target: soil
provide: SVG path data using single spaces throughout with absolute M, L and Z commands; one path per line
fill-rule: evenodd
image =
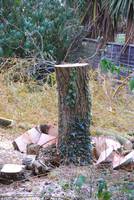
M 29 176 L 24 180 L 14 182 L 8 185 L 0 183 L 0 200 L 16 200 L 20 199 L 25 200 L 51 200 L 55 199 L 60 200 L 93 200 L 98 199 L 97 194 L 99 187 L 100 182 L 106 182 L 107 187 L 107 191 L 111 196 L 110 200 L 129 200 L 134 199 L 134 175 L 133 171 L 119 170 L 113 170 L 109 164 L 105 164 L 98 166 L 92 165 L 84 167 L 66 166 L 61 166 L 54 169 L 47 175 L 33 176 Z M 24 155 L 14 150 L 12 144 L 13 139 L 16 138 L 16 135 L 9 135 L 8 130 L 0 129 L 0 164 L 10 163 L 14 163 L 21 164 Z M 85 179 L 81 179 L 82 176 Z M 85 180 L 83 181 L 77 181 L 79 180 Z

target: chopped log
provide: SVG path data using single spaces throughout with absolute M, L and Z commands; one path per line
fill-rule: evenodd
M 32 165 L 35 160 L 37 156 L 35 155 L 27 155 L 23 158 L 22 163 L 22 165 L 25 165 L 27 167 L 25 168 L 29 170 L 32 169 Z
M 24 179 L 24 167 L 25 169 L 24 165 L 10 164 L 5 164 L 0 171 L 0 178 L 10 180 L 15 180 L 13 181 L 18 180 Z
M 116 140 L 112 138 L 108 137 L 110 136 L 105 136 L 101 135 L 101 136 L 92 137 L 92 142 L 94 142 L 96 150 L 96 156 L 97 160 L 100 156 L 102 157 L 103 153 L 104 155 L 107 149 L 116 150 L 121 148 L 121 144 Z
M 32 165 L 33 171 L 33 173 L 37 175 L 41 174 L 45 174 L 49 172 L 51 169 L 51 168 L 46 165 L 44 164 L 46 163 L 44 163 L 39 160 L 35 160 Z
M 97 165 L 103 162 L 106 162 L 107 159 L 112 153 L 114 151 L 112 147 L 109 147 L 109 148 L 103 151 L 100 155 L 98 160 L 97 161 L 96 165 Z
M 113 169 L 117 169 L 121 167 L 126 167 L 127 170 L 127 166 L 129 170 L 129 166 L 133 168 L 131 169 L 134 169 L 134 151 L 133 151 L 131 152 L 127 155 L 124 157 L 123 156 L 120 160 L 119 159 L 117 163 L 117 160 L 114 164 L 113 162 Z
M 45 147 L 51 145 L 51 144 L 55 144 L 57 142 L 57 138 L 56 137 L 58 134 L 58 130 L 57 126 L 53 125 L 39 125 L 29 130 L 20 136 L 15 139 L 12 144 L 13 144 L 15 150 L 17 150 L 23 152 L 29 151 L 28 153 L 29 154 L 34 154 L 30 152 L 31 150 L 27 150 L 32 146 L 28 146 L 28 145 L 35 144 L 41 146 Z M 34 147 L 34 145 L 33 146 L 33 151 L 35 152 Z M 36 151 L 38 148 L 37 146 Z
M 34 128 L 33 128 L 29 130 L 22 135 L 18 137 L 14 140 L 12 144 L 13 144 L 15 150 L 19 150 L 21 152 L 26 152 L 27 148 L 27 145 L 32 143 L 36 143 L 38 142 L 41 135 L 41 133 L 36 127 Z
M 98 129 L 95 131 L 95 134 L 99 136 L 102 135 L 100 136 L 105 136 L 115 140 L 119 142 L 124 148 L 124 149 L 129 150 L 131 150 L 133 147 L 133 145 L 131 141 L 129 141 L 131 140 L 127 138 L 127 134 L 126 133 L 126 137 L 121 135 L 120 134 L 119 132 L 110 130 Z
M 60 158 L 59 154 L 57 150 L 56 144 L 51 144 L 53 145 L 50 145 L 44 148 L 40 148 L 39 154 L 37 158 L 38 158 L 38 160 L 43 161 L 41 162 L 46 164 L 44 165 L 48 165 L 47 166 L 52 168 L 59 167 L 60 162 Z
M 0 178 L 0 184 L 3 184 L 8 185 L 14 182 L 12 181 L 14 180 L 9 179 L 11 180 L 1 177 Z
M 58 135 L 58 126 L 56 125 L 49 125 L 49 127 L 50 127 L 48 131 L 48 135 L 54 136 L 57 137 Z
M 0 118 L 0 126 L 2 127 L 6 127 L 4 128 L 9 127 L 10 127 L 14 125 L 15 123 L 13 120 L 1 117 Z
M 54 136 L 49 135 L 45 134 L 41 134 L 41 136 L 37 144 L 45 148 L 52 145 L 52 144 L 56 144 L 57 140 L 58 139 Z
M 40 145 L 31 143 L 32 144 L 28 144 L 27 147 L 27 152 L 25 152 L 29 155 L 38 155 L 40 147 Z
M 23 159 L 22 164 L 24 164 L 26 167 L 26 169 L 31 170 L 32 170 L 33 173 L 37 175 L 41 174 L 45 174 L 51 170 L 50 166 L 48 166 L 43 162 L 39 160 L 37 160 L 35 155 L 29 155 L 27 156 Z
M 41 124 L 39 127 L 41 132 L 47 134 L 48 134 L 49 128 L 50 130 L 51 125 Z

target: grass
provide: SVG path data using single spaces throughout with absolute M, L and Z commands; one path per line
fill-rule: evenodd
M 0 114 L 3 116 L 11 118 L 17 121 L 18 122 L 28 122 L 34 124 L 43 123 L 43 122 L 47 123 L 48 121 L 51 122 L 57 122 L 57 99 L 56 88 L 54 87 L 50 89 L 47 85 L 43 86 L 43 87 L 40 92 L 39 90 L 34 83 L 30 83 L 30 87 L 33 89 L 38 90 L 35 92 L 31 92 L 29 88 L 29 85 L 22 83 L 13 84 L 8 86 L 3 85 L 1 81 L 0 88 L 1 86 L 1 95 L 0 110 Z
M 9 62 L 6 64 L 9 66 L 9 70 L 0 74 L 0 116 L 6 117 L 15 120 L 17 124 L 21 123 L 34 125 L 42 123 L 58 123 L 58 97 L 56 89 L 56 85 L 51 88 L 47 83 L 41 86 L 32 80 L 29 80 L 24 83 L 23 78 L 23 72 L 21 72 L 21 78 L 23 79 L 15 83 L 11 81 L 10 76 L 14 73 L 16 69 L 16 65 L 18 65 L 22 68 L 26 66 L 31 65 L 31 62 L 24 60 L 19 59 L 15 63 Z M 123 134 L 127 132 L 131 132 L 134 131 L 134 95 L 130 92 L 126 86 L 119 91 L 113 99 L 113 95 L 115 91 L 118 86 L 112 79 L 110 75 L 109 76 L 99 75 L 99 72 L 95 71 L 90 71 L 89 74 L 90 79 L 89 86 L 91 91 L 92 99 L 92 124 L 91 128 L 92 134 L 95 134 L 98 129 L 103 129 L 111 132 L 118 131 L 119 134 Z M 94 195 L 96 195 L 98 189 L 97 188 L 98 181 L 103 178 L 107 182 L 108 186 L 108 190 L 112 193 L 112 199 L 127 199 L 128 194 L 122 193 L 122 189 L 126 181 L 129 183 L 131 180 L 133 183 L 133 174 L 122 170 L 113 170 L 106 167 L 102 165 L 99 169 L 99 167 L 91 166 L 91 168 L 87 167 L 62 166 L 54 170 L 49 174 L 47 178 L 54 183 L 57 183 L 62 186 L 64 190 L 68 189 L 72 182 L 81 175 L 86 177 L 86 187 L 91 187 Z M 16 137 L 16 133 L 19 135 L 25 131 L 17 126 L 12 129 L 0 129 L 0 139 L 5 142 L 5 138 L 8 140 L 14 139 Z M 35 183 L 40 186 L 39 182 L 41 178 L 37 180 L 33 178 L 30 183 L 32 188 L 35 188 Z M 79 195 L 82 200 L 81 196 L 89 195 L 89 191 L 82 193 L 80 191 Z M 10 191 L 13 186 L 11 185 L 8 189 Z M 5 191 L 5 186 L 0 190 Z M 42 184 L 44 184 L 44 179 L 42 179 Z M 13 64 L 12 70 L 10 68 Z M 24 182 L 23 184 L 23 190 L 24 188 Z M 24 127 L 27 129 L 27 126 Z M 45 179 L 46 182 L 46 176 Z
M 49 123 L 58 123 L 58 100 L 56 86 L 51 87 L 45 83 L 43 86 L 37 85 L 35 81 L 29 80 L 25 82 L 22 81 L 15 83 L 10 80 L 11 70 L 16 69 L 16 65 L 22 68 L 26 65 L 30 64 L 31 61 L 21 60 L 17 60 L 15 64 L 13 61 L 13 68 L 10 68 L 5 72 L 0 74 L 0 116 L 1 116 L 13 119 L 19 124 L 21 122 L 32 124 Z M 108 77 L 100 77 L 97 71 L 90 71 L 90 80 L 89 84 L 92 96 L 92 114 L 93 120 L 91 129 L 93 133 L 99 128 L 108 129 L 115 131 L 121 132 L 121 133 L 134 131 L 134 117 L 133 119 L 134 111 L 134 95 L 129 93 L 127 87 L 122 88 L 113 99 L 114 90 L 119 86 L 116 83 L 114 88 L 113 86 L 113 82 L 110 76 Z M 12 67 L 12 63 L 10 63 L 11 67 Z

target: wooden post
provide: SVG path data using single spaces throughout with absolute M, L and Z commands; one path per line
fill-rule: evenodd
M 91 152 L 90 133 L 89 129 L 91 120 L 91 99 L 88 84 L 88 63 L 77 63 L 75 64 L 69 64 L 57 65 L 55 66 L 56 70 L 57 83 L 58 91 L 58 96 L 59 118 L 59 137 L 58 142 L 59 152 L 62 160 L 64 164 L 68 164 L 72 163 L 78 165 L 86 165 L 91 163 Z

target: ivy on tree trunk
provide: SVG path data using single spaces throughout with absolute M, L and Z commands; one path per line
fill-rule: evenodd
M 72 163 L 78 165 L 86 165 L 91 163 L 91 152 L 90 133 L 90 129 L 89 131 L 91 120 L 91 99 L 88 82 L 88 67 L 78 67 L 74 68 L 56 68 L 57 84 L 58 88 L 59 116 L 59 138 L 58 142 L 59 152 L 61 157 L 61 161 L 65 164 L 69 164 Z

